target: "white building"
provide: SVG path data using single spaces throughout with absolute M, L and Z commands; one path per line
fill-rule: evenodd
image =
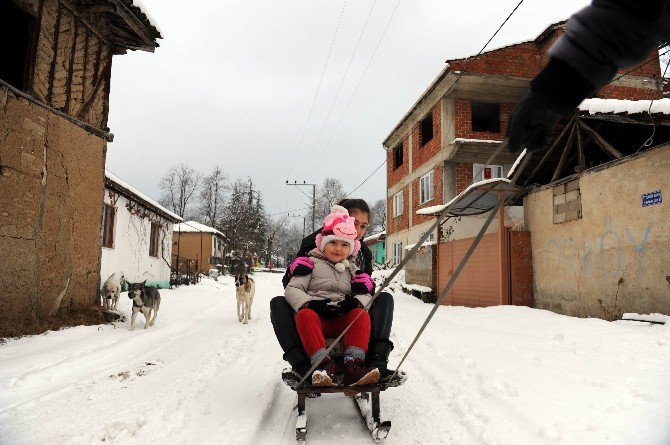
M 137 282 L 147 279 L 147 285 L 157 285 L 163 288 L 169 288 L 173 224 L 181 222 L 182 218 L 162 206 L 108 171 L 105 171 L 105 184 L 101 241 L 102 248 L 101 261 L 101 285 L 111 274 L 122 271 L 129 282 Z

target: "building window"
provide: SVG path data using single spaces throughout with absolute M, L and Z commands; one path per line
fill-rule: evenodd
M 403 144 L 402 142 L 396 146 L 394 150 L 394 169 L 396 169 L 400 167 L 403 163 Z
M 150 242 L 149 251 L 149 255 L 153 257 L 158 257 L 158 249 L 160 238 L 159 240 L 160 228 L 160 224 L 153 222 L 151 223 Z
M 396 193 L 393 198 L 393 217 L 395 217 L 400 216 L 403 212 L 403 208 L 404 204 L 403 199 L 403 192 L 401 191 L 397 193 Z
M 471 101 L 471 122 L 473 131 L 500 133 L 500 110 L 499 103 Z
M 401 242 L 397 242 L 393 243 L 393 265 L 398 265 L 402 260 L 403 247 L 403 243 Z
M 2 55 L 3 60 L 0 64 L 0 78 L 11 85 L 20 90 L 25 90 L 26 73 L 28 65 L 31 37 L 34 19 L 17 6 L 11 1 L 2 1 L 0 4 L 0 41 L 4 42 L 3 46 Z
M 425 145 L 432 140 L 433 136 L 433 116 L 432 111 L 421 121 L 421 146 Z
M 498 165 L 473 164 L 473 174 L 474 182 L 495 178 L 503 178 L 503 167 Z
M 429 173 L 425 175 L 420 178 L 420 205 L 426 203 L 434 198 L 434 172 L 430 171 Z
M 102 231 L 102 243 L 103 247 L 112 248 L 114 247 L 114 233 L 115 211 L 115 207 L 109 204 L 104 204 L 103 212 Z

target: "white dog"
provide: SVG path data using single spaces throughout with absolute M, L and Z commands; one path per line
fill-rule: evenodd
M 244 324 L 247 324 L 249 319 L 251 319 L 251 305 L 252 305 L 255 292 L 255 281 L 246 274 L 243 275 L 237 275 L 235 279 L 237 307 L 238 320 Z
M 113 273 L 105 282 L 102 288 L 101 293 L 103 300 L 102 304 L 105 309 L 112 310 L 116 310 L 121 290 L 122 282 L 125 281 L 124 275 L 121 271 L 117 273 Z

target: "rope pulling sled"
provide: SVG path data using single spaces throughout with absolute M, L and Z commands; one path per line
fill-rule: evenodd
M 392 387 L 400 386 L 406 379 L 406 374 L 400 368 L 448 293 L 480 242 L 501 206 L 508 201 L 523 194 L 524 189 L 515 184 L 527 165 L 531 157 L 527 151 L 523 149 L 506 178 L 495 178 L 477 182 L 472 184 L 440 209 L 436 209 L 432 214 L 437 214 L 436 220 L 385 280 L 372 297 L 371 301 L 365 309 L 368 310 L 381 292 L 391 283 L 393 279 L 424 243 L 430 234 L 447 219 L 453 217 L 478 215 L 490 212 L 483 225 L 445 287 L 441 292 L 430 312 L 405 353 L 391 377 L 373 385 L 350 387 L 340 385 L 332 387 L 313 387 L 304 383 L 321 362 L 314 363 L 307 373 L 298 380 L 295 372 L 288 368 L 282 374 L 282 380 L 298 394 L 296 429 L 296 439 L 301 442 L 307 439 L 306 397 L 318 397 L 324 393 L 343 393 L 350 396 L 354 394 L 354 400 L 375 441 L 379 442 L 386 438 L 391 428 L 391 421 L 381 421 L 380 412 L 380 392 Z M 341 357 L 343 350 L 341 339 L 358 317 L 355 317 L 339 336 L 333 339 L 327 339 L 326 356 L 335 350 L 334 358 Z M 501 144 L 484 165 L 488 165 L 499 153 L 506 144 Z

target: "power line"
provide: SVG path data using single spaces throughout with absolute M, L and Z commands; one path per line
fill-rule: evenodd
M 327 142 L 322 149 L 319 157 L 317 157 L 316 162 L 320 159 L 332 140 L 349 108 L 374 58 L 381 44 L 381 43 L 389 28 L 392 20 L 396 13 L 400 3 L 403 0 L 398 0 L 391 15 L 388 20 L 386 25 L 368 62 L 345 108 Z
M 321 75 L 314 98 L 309 111 L 308 116 L 298 147 L 295 151 L 293 160 L 291 166 L 289 170 L 289 177 L 292 172 L 293 168 L 299 152 L 302 146 L 303 141 L 310 122 L 311 117 L 322 83 L 332 52 L 334 45 L 339 29 L 343 15 L 346 5 L 346 0 L 345 0 L 342 7 L 336 28 L 335 32 L 332 39 L 327 57 Z
M 326 125 L 329 119 L 347 76 L 355 56 L 370 19 L 373 10 L 377 0 L 374 0 L 370 9 L 363 27 L 356 43 L 355 47 L 339 85 L 337 91 L 326 116 L 311 150 L 297 176 L 300 176 L 305 167 L 309 164 L 310 159 L 316 147 Z
M 385 158 L 384 161 L 362 182 L 359 185 L 346 195 L 346 198 L 350 196 L 364 184 L 387 162 Z

